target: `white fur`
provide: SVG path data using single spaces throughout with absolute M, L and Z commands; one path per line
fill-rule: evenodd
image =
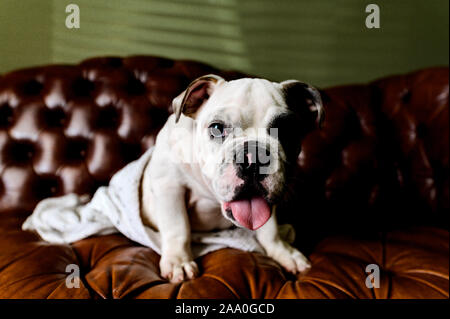
M 195 119 L 182 115 L 177 123 L 172 114 L 158 135 L 152 158 L 144 172 L 142 187 L 143 220 L 161 233 L 162 253 L 160 264 L 161 275 L 175 283 L 198 276 L 198 268 L 192 257 L 190 242 L 190 230 L 207 231 L 228 228 L 237 223 L 227 217 L 221 203 L 231 200 L 236 187 L 242 183 L 230 165 L 234 149 L 250 138 L 263 141 L 277 150 L 271 163 L 273 171 L 263 182 L 272 194 L 278 191 L 277 185 L 284 183 L 283 164 L 284 154 L 277 140 L 265 133 L 256 134 L 257 128 L 265 128 L 274 115 L 287 111 L 287 106 L 283 97 L 281 84 L 261 79 L 241 79 L 228 82 L 221 79 L 213 84 L 209 99 L 202 106 Z M 257 230 L 257 237 L 269 256 L 273 258 L 289 271 L 295 273 L 307 270 L 309 266 L 307 259 L 298 251 L 280 239 L 274 211 L 272 216 L 266 224 Z M 238 135 L 229 136 L 223 144 L 211 142 L 207 129 L 211 121 L 219 119 L 232 123 L 236 127 L 241 128 Z M 181 102 L 184 92 L 173 101 L 174 106 Z

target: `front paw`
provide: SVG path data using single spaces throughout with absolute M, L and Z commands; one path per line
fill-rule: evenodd
M 307 258 L 299 251 L 284 241 L 281 241 L 266 250 L 267 254 L 275 260 L 289 272 L 295 274 L 305 274 L 311 267 L 311 265 Z
M 193 279 L 198 276 L 199 272 L 196 262 L 187 256 L 173 255 L 162 255 L 160 262 L 160 266 L 161 276 L 166 279 L 173 283 L 179 283 L 185 280 Z

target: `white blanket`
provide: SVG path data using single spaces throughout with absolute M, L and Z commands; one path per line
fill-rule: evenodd
M 151 148 L 137 160 L 130 163 L 115 174 L 112 178 L 109 185 L 101 187 L 96 191 L 92 199 L 86 195 L 82 196 L 71 194 L 59 197 L 45 199 L 38 203 L 34 211 L 26 220 L 22 226 L 22 230 L 28 230 L 37 232 L 43 240 L 53 243 L 62 244 L 71 243 L 95 235 L 104 235 L 119 232 L 135 242 L 151 248 L 161 255 L 160 233 L 144 225 L 141 218 L 140 209 L 140 185 L 143 173 L 147 163 L 151 158 L 153 148 Z M 255 233 L 247 229 L 234 227 L 230 229 L 212 232 L 195 232 L 191 233 L 192 251 L 195 258 L 216 250 L 227 247 L 264 253 L 263 249 L 256 239 Z M 280 234 L 286 241 L 293 242 L 295 234 L 291 225 L 282 225 L 280 229 Z

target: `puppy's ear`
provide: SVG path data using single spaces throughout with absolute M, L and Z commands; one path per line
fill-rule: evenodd
M 302 129 L 309 131 L 317 128 L 321 128 L 325 115 L 321 95 L 317 89 L 305 83 L 295 80 L 288 80 L 281 83 L 285 96 L 286 103 L 291 110 L 298 114 L 299 118 L 303 125 Z
M 178 96 L 173 100 L 172 105 L 175 115 L 175 120 L 177 123 L 182 113 L 187 116 L 194 117 L 203 104 L 208 100 L 213 91 L 215 86 L 221 81 L 226 81 L 221 77 L 213 74 L 209 74 L 200 77 L 191 82 L 185 91 L 184 91 Z

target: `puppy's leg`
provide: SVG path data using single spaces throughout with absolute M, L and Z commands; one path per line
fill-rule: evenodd
M 171 186 L 173 187 L 162 187 L 163 191 L 159 191 L 155 196 L 155 215 L 158 229 L 161 235 L 162 255 L 161 253 L 160 267 L 161 275 L 172 282 L 177 283 L 189 279 L 195 278 L 199 273 L 197 264 L 193 260 L 191 249 L 190 234 L 190 225 L 186 210 L 184 188 Z
M 265 250 L 267 254 L 281 265 L 288 271 L 294 274 L 307 272 L 311 266 L 307 258 L 299 251 L 288 243 L 282 240 L 279 235 L 275 212 L 275 208 L 274 207 L 271 218 L 260 228 L 256 232 L 257 238 Z

